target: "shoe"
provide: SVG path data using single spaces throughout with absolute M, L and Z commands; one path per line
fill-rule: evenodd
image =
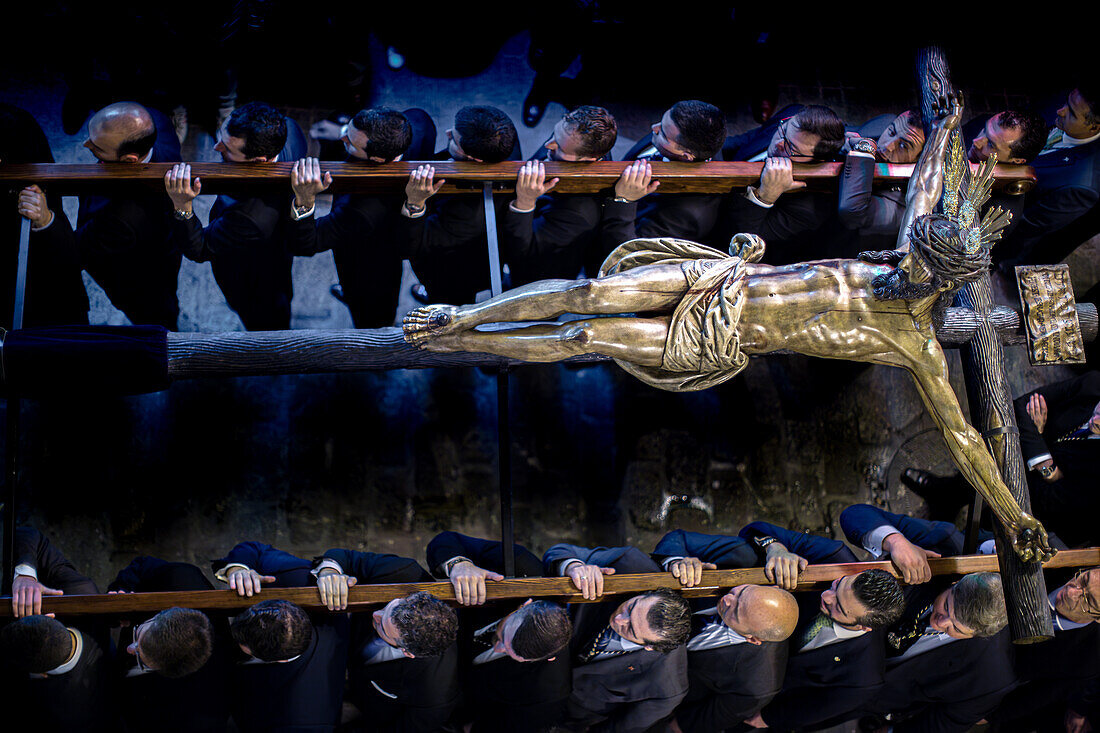
M 524 125 L 528 127 L 535 127 L 543 117 L 550 100 L 539 83 L 535 83 L 527 95 L 523 103 L 522 112 L 522 120 Z
M 410 288 L 410 292 L 413 298 L 418 302 L 424 305 L 429 305 L 431 302 L 429 295 L 426 289 L 421 283 L 415 283 Z
M 330 286 L 330 294 L 338 301 L 346 305 L 347 303 L 343 289 L 341 284 L 337 283 Z
M 938 483 L 941 479 L 930 472 L 910 467 L 904 470 L 901 475 L 901 482 L 910 489 L 919 495 L 923 496 L 933 490 L 934 483 Z

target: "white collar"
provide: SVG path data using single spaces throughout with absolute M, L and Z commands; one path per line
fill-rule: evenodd
M 859 629 L 855 630 L 849 629 L 834 621 L 833 624 L 833 630 L 838 640 L 839 639 L 847 639 L 859 637 L 866 633 L 866 630 Z
M 1068 135 L 1063 132 L 1062 143 L 1073 146 L 1084 145 L 1100 139 L 1100 132 L 1090 137 L 1082 139 L 1076 138 Z
M 83 638 L 81 633 L 77 630 L 67 626 L 73 640 L 74 647 L 72 656 L 68 661 L 57 667 L 44 673 L 51 676 L 61 675 L 70 671 L 76 667 L 82 655 L 83 643 Z

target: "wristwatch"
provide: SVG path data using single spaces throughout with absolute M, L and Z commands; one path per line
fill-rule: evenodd
M 1043 479 L 1047 480 L 1051 480 L 1054 474 L 1057 469 L 1053 464 L 1049 466 L 1041 466 L 1037 469 Z
M 758 536 L 753 538 L 754 543 L 761 549 L 765 549 L 766 548 L 777 541 L 777 538 L 769 536 Z
M 194 217 L 194 211 L 192 210 L 189 211 L 180 209 L 175 209 L 173 212 L 173 216 L 180 221 L 186 221 Z
M 875 155 L 877 151 L 877 145 L 874 140 L 867 138 L 860 138 L 851 144 L 851 150 L 872 155 Z
M 443 566 L 444 574 L 449 578 L 450 573 L 454 566 L 462 562 L 473 562 L 464 556 L 457 556 L 447 561 Z

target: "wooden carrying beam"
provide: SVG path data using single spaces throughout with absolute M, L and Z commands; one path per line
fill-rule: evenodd
M 232 590 L 42 597 L 42 612 L 61 615 L 114 614 L 121 615 L 154 612 L 175 606 L 212 610 L 233 610 L 247 607 L 262 600 L 279 599 L 290 600 L 310 610 L 324 610 L 315 587 L 297 588 L 267 588 L 254 597 L 242 597 Z M 541 598 L 573 603 L 586 602 L 568 578 L 510 579 L 486 584 L 487 601 Z M 356 585 L 349 590 L 349 610 L 365 610 L 418 591 L 426 591 L 444 600 L 454 600 L 453 589 L 448 581 L 410 584 Z M 687 597 L 716 596 L 735 586 L 748 583 L 770 585 L 762 568 L 703 571 L 701 585 L 683 591 Z M 823 590 L 835 579 L 873 568 L 881 569 L 901 577 L 891 562 L 881 561 L 843 564 L 809 565 L 800 576 L 798 590 Z M 669 573 L 609 575 L 604 579 L 604 600 L 609 596 L 640 593 L 655 588 L 681 589 L 679 582 Z M 933 575 L 957 575 L 973 572 L 998 570 L 997 555 L 973 555 L 928 559 Z M 1061 551 L 1043 567 L 1050 569 L 1100 565 L 1100 548 Z M 10 597 L 0 598 L 0 618 L 12 616 Z
M 407 345 L 399 327 L 367 330 L 305 330 L 262 332 L 230 332 L 214 334 L 186 333 L 167 333 L 168 375 L 173 379 L 315 373 L 413 368 L 520 365 L 525 362 L 485 354 L 469 353 L 444 354 L 417 350 Z M 946 346 L 965 344 L 979 327 L 978 315 L 968 308 L 948 308 L 944 326 L 936 330 L 939 341 Z M 1018 311 L 998 305 L 989 315 L 1004 343 L 1023 343 L 1024 339 Z M 1084 341 L 1089 344 L 1097 336 L 1097 310 L 1092 303 L 1079 303 L 1078 310 Z M 608 357 L 593 355 L 570 358 L 570 362 L 607 361 Z
M 164 176 L 172 163 L 109 164 L 34 164 L 0 165 L 0 188 L 18 188 L 34 183 L 66 195 L 103 191 L 107 186 L 136 182 L 162 188 Z M 763 163 L 733 162 L 709 162 L 705 163 L 653 162 L 653 176 L 661 182 L 661 193 L 690 192 L 724 194 L 734 188 L 757 184 Z M 217 194 L 259 184 L 280 185 L 290 191 L 289 174 L 294 163 L 205 163 L 190 163 L 192 175 L 201 178 L 203 194 Z M 402 191 L 417 162 L 404 162 L 376 165 L 323 161 L 321 169 L 333 175 L 332 193 L 393 193 Z M 492 182 L 495 190 L 512 191 L 521 162 L 489 164 L 458 162 L 433 162 L 436 181 L 444 179 L 443 193 L 481 193 L 484 182 Z M 586 163 L 545 162 L 547 179 L 561 178 L 554 191 L 561 193 L 594 193 L 611 189 L 629 162 L 606 162 Z M 813 188 L 834 189 L 844 163 L 793 164 L 794 177 Z M 1030 166 L 998 165 L 995 170 L 995 189 L 1022 194 L 1036 184 L 1036 174 Z M 906 185 L 913 171 L 913 164 L 876 164 L 876 185 Z

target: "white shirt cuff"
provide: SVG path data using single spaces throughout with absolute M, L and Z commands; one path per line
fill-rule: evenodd
M 44 226 L 40 227 L 34 227 L 32 224 L 31 231 L 34 232 L 38 232 L 43 231 L 47 229 L 56 221 L 57 217 L 55 213 L 51 211 L 51 218 L 49 222 Z
M 240 563 L 230 563 L 219 570 L 215 572 L 215 579 L 224 582 L 228 582 L 228 572 L 234 568 L 243 568 L 247 570 L 250 569 L 248 566 Z
M 1048 460 L 1052 460 L 1052 455 L 1048 453 L 1045 453 L 1027 460 L 1027 466 L 1028 470 L 1035 470 L 1037 465 Z
M 862 545 L 864 549 L 877 559 L 881 557 L 884 551 L 882 547 L 883 540 L 890 535 L 895 533 L 899 533 L 899 530 L 891 525 L 882 525 L 863 536 Z
M 577 564 L 584 565 L 583 561 L 577 558 L 573 558 L 562 561 L 560 566 L 559 573 L 563 577 L 567 575 L 567 570 L 574 565 Z
M 290 212 L 292 220 L 297 221 L 313 215 L 316 207 L 314 203 L 308 210 L 303 213 L 299 214 L 296 206 L 292 203 L 291 210 Z
M 662 567 L 665 571 L 669 571 L 669 568 L 672 563 L 685 559 L 681 556 L 677 556 L 675 557 L 670 557 L 666 559 L 662 562 Z
M 407 202 L 402 204 L 401 210 L 401 214 L 407 218 L 414 219 L 419 218 L 423 216 L 428 212 L 426 207 L 418 213 L 412 214 L 407 207 Z
M 320 571 L 326 568 L 333 568 L 340 574 L 346 574 L 340 564 L 334 560 L 325 557 L 317 566 L 311 570 L 311 575 L 318 579 Z
M 980 554 L 988 555 L 996 553 L 996 544 L 994 539 L 988 539 L 979 546 L 978 550 Z
M 516 206 L 516 201 L 514 200 L 509 203 L 509 209 L 514 212 L 520 214 L 525 214 L 534 212 L 536 207 L 532 207 L 529 209 L 521 209 Z
M 754 187 L 751 186 L 747 187 L 745 197 L 751 202 L 764 208 L 772 208 L 775 204 L 768 204 L 759 199 L 756 195 Z
M 37 581 L 38 579 L 37 573 L 35 568 L 26 564 L 19 564 L 14 569 L 14 576 L 29 576 Z

